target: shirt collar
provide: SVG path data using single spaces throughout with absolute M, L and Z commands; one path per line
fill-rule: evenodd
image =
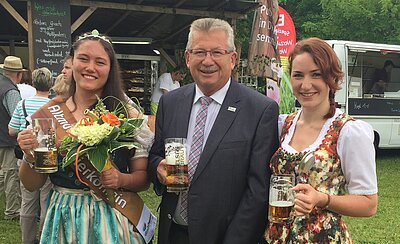
M 223 102 L 229 88 L 231 82 L 231 78 L 229 78 L 228 82 L 220 89 L 212 95 L 210 97 L 216 102 L 221 105 L 222 105 Z M 193 103 L 194 104 L 198 101 L 200 97 L 205 96 L 196 84 L 195 87 L 195 95 Z

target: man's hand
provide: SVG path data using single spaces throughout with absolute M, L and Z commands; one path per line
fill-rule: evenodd
M 166 161 L 164 158 L 159 164 L 157 167 L 157 177 L 161 184 L 166 185 L 166 179 L 167 175 L 166 166 Z

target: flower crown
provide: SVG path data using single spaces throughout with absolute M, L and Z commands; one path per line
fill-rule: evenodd
M 107 42 L 107 43 L 112 44 L 110 39 L 106 36 L 105 35 L 101 35 L 97 29 L 95 29 L 90 32 L 91 33 L 85 33 L 81 35 L 77 38 L 77 41 L 83 40 L 89 38 L 89 39 L 93 38 L 97 38 Z

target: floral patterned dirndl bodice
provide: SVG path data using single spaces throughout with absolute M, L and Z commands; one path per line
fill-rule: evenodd
M 291 220 L 281 223 L 268 223 L 267 229 L 265 233 L 265 238 L 268 243 L 352 243 L 352 240 L 341 215 L 331 211 L 315 207 L 308 215 L 301 217 L 296 217 L 293 210 Z M 340 159 L 337 152 L 337 142 L 340 131 L 345 123 L 353 118 L 344 113 L 337 116 L 333 121 L 324 137 L 323 141 L 314 151 L 315 162 L 308 174 L 303 174 L 302 177 L 312 186 L 318 191 L 332 195 L 346 195 L 345 180 L 341 167 Z M 307 152 L 294 154 L 288 152 L 282 148 L 282 143 L 289 130 L 292 125 L 294 126 L 293 121 L 297 113 L 293 113 L 287 117 L 283 126 L 281 138 L 281 146 L 273 156 L 270 165 L 272 174 L 294 174 L 298 178 L 298 163 Z

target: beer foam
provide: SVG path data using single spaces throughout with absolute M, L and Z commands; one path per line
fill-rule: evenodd
M 50 149 L 46 147 L 39 147 L 33 150 L 36 152 L 46 152 L 53 151 L 57 151 L 57 150 L 56 148 L 52 148 Z
M 294 203 L 290 201 L 273 201 L 269 203 L 270 206 L 279 207 L 290 207 L 294 205 Z
M 165 145 L 166 149 L 165 155 L 166 163 L 166 164 L 171 165 L 186 165 L 187 163 L 186 154 L 186 150 L 185 146 L 181 143 L 177 143 L 171 142 L 173 143 L 168 143 Z

